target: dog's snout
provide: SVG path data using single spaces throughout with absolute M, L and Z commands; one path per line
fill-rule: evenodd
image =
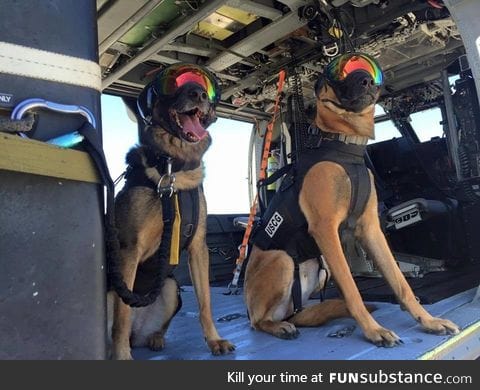
M 193 88 L 189 93 L 190 98 L 198 102 L 203 102 L 207 101 L 208 97 L 207 93 L 202 89 L 200 88 Z
M 366 91 L 371 90 L 374 86 L 374 81 L 372 77 L 368 74 L 365 72 L 358 72 L 351 75 L 351 81 L 354 88 L 359 90 Z
M 366 77 L 362 80 L 362 84 L 363 86 L 369 88 L 367 87 L 372 87 L 374 84 L 374 82 L 372 78 L 370 77 Z

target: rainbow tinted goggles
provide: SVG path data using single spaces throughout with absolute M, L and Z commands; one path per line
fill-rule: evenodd
M 333 83 L 341 82 L 354 72 L 360 70 L 367 72 L 372 78 L 376 86 L 379 86 L 383 84 L 383 73 L 377 61 L 368 55 L 363 53 L 347 53 L 349 54 L 344 54 L 333 59 L 327 66 L 324 73 L 327 80 Z
M 210 102 L 217 103 L 221 97 L 220 88 L 215 78 L 209 71 L 202 67 L 190 64 L 179 63 L 168 67 L 159 74 L 153 83 L 155 91 L 158 95 L 173 95 L 179 88 L 188 83 L 196 83 L 204 88 L 208 96 Z

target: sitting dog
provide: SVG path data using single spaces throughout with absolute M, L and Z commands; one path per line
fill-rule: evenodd
M 212 141 L 206 127 L 216 120 L 215 107 L 220 98 L 218 85 L 213 75 L 201 67 L 187 64 L 176 64 L 166 68 L 143 90 L 138 99 L 138 109 L 145 122 L 145 126 L 140 136 L 140 145 L 131 149 L 126 158 L 128 166 L 125 177 L 127 183 L 115 199 L 115 218 L 118 231 L 119 251 L 118 271 L 120 278 L 112 283 L 116 292 L 109 299 L 113 298 L 112 355 L 113 359 L 131 359 L 131 347 L 147 346 L 154 350 L 160 350 L 164 345 L 164 335 L 172 318 L 180 308 L 181 302 L 177 283 L 171 275 L 172 265 L 177 263 L 180 249 L 188 249 L 190 272 L 200 309 L 200 321 L 207 345 L 216 356 L 234 350 L 234 345 L 220 337 L 213 322 L 210 305 L 209 276 L 209 257 L 206 242 L 206 203 L 202 188 L 203 170 L 201 163 L 202 157 Z
M 363 53 L 350 53 L 333 59 L 315 85 L 316 103 L 315 125 L 322 137 L 319 148 L 306 150 L 298 156 L 293 168 L 284 178 L 279 190 L 269 205 L 252 240 L 253 245 L 245 275 L 245 297 L 252 327 L 282 338 L 294 338 L 298 336 L 297 326 L 317 326 L 337 317 L 351 316 L 357 321 L 367 339 L 379 346 L 391 347 L 402 341 L 393 331 L 380 326 L 363 302 L 350 271 L 346 255 L 356 240 L 360 242 L 390 285 L 400 303 L 426 331 L 438 334 L 456 334 L 460 329 L 451 321 L 433 317 L 420 305 L 397 265 L 380 226 L 373 175 L 366 167 L 363 157 L 368 139 L 374 138 L 374 106 L 379 96 L 383 77 L 381 70 L 375 60 Z M 324 271 L 331 273 L 343 295 L 343 299 L 329 300 L 303 308 L 310 295 L 324 286 L 328 274 Z

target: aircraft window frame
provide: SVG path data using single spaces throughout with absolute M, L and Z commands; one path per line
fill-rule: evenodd
M 413 130 L 419 139 L 420 143 L 428 142 L 436 138 L 443 138 L 445 135 L 442 123 L 443 121 L 442 110 L 438 107 L 433 107 L 425 110 L 419 111 L 415 113 L 411 114 L 409 119 Z
M 391 120 L 387 119 L 380 122 L 375 123 L 375 138 L 368 141 L 368 145 L 390 140 L 396 138 L 400 138 L 403 136 Z M 375 107 L 375 117 L 378 117 L 386 114 L 386 113 L 381 106 L 377 104 Z

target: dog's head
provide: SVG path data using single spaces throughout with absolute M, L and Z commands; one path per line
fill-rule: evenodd
M 320 74 L 315 86 L 315 92 L 317 99 L 317 111 L 315 121 L 318 127 L 326 131 L 339 132 L 351 135 L 358 135 L 373 138 L 373 126 L 374 106 L 380 94 L 380 89 L 383 82 L 383 74 L 379 65 L 374 59 L 364 53 L 349 53 L 337 57 L 329 63 L 323 74 Z
M 216 120 L 215 108 L 220 98 L 220 88 L 214 75 L 204 68 L 196 65 L 182 63 L 169 66 L 156 76 L 154 81 L 147 85 L 139 96 L 138 101 L 138 109 L 146 125 L 150 125 L 161 128 L 173 136 L 189 144 L 196 144 L 209 138 L 206 128 Z

